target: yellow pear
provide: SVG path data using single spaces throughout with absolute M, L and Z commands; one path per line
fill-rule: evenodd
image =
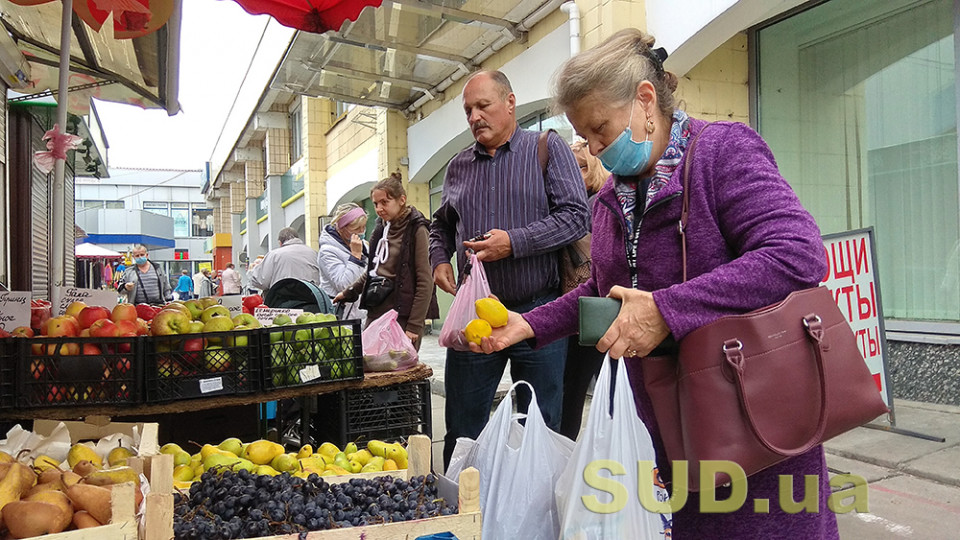
M 77 443 L 72 446 L 68 452 L 67 457 L 67 462 L 71 469 L 79 462 L 83 460 L 87 460 L 94 464 L 98 468 L 102 467 L 103 462 L 99 455 L 90 447 L 80 443 Z
M 83 481 L 88 484 L 103 486 L 128 482 L 132 482 L 139 487 L 140 483 L 140 476 L 135 470 L 127 466 L 122 466 L 109 469 L 95 471 L 85 475 Z
M 174 454 L 179 451 L 184 451 L 178 444 L 174 443 L 168 443 L 161 446 L 159 452 L 162 454 Z
M 282 474 L 276 470 L 272 467 L 268 465 L 257 465 L 253 472 L 258 475 L 263 475 L 276 476 Z
M 243 444 L 241 440 L 237 438 L 228 438 L 221 442 L 218 446 L 220 449 L 228 451 L 238 456 L 240 455 L 243 450 Z
M 400 469 L 407 469 L 408 457 L 406 449 L 399 443 L 396 442 L 386 446 L 385 457 L 394 461 Z
M 383 471 L 394 471 L 398 470 L 398 466 L 396 462 L 392 459 L 385 459 L 383 466 Z
M 370 460 L 373 456 L 368 449 L 362 449 L 353 454 L 353 459 L 361 463 L 361 465 L 366 465 Z
M 328 462 L 332 462 L 335 455 L 341 451 L 335 444 L 329 442 L 325 442 L 318 448 L 317 453 L 322 455 L 326 458 Z
M 173 473 L 173 477 L 174 481 L 187 482 L 191 482 L 194 478 L 194 472 L 193 468 L 188 465 L 179 465 L 174 469 Z
M 355 453 L 359 450 L 355 442 L 348 442 L 344 448 L 343 452 L 348 455 L 351 454 Z
M 173 463 L 175 467 L 181 465 L 185 465 L 190 463 L 194 460 L 191 455 L 184 451 L 174 453 Z
M 284 449 L 282 445 L 271 441 L 261 439 L 257 441 L 250 443 L 245 450 L 245 457 L 257 465 L 263 465 L 268 464 L 277 456 L 284 453 Z
M 47 470 L 59 470 L 60 463 L 48 456 L 44 455 L 40 455 L 35 458 L 33 463 L 33 467 L 41 472 Z
M 227 457 L 232 457 L 236 458 L 238 455 L 219 448 L 215 446 L 209 444 L 205 444 L 201 449 L 200 454 L 202 460 L 204 460 L 212 454 L 216 454 L 223 455 Z
M 284 453 L 278 455 L 271 460 L 270 466 L 277 471 L 282 472 L 295 472 L 300 466 L 298 461 L 295 455 L 291 453 Z
M 357 473 L 361 472 L 363 465 L 358 461 L 354 459 L 355 460 L 350 460 L 349 463 L 350 469 L 352 473 Z
M 313 454 L 313 450 L 312 445 L 308 444 L 304 444 L 299 450 L 296 456 L 299 459 L 309 457 Z
M 367 443 L 367 448 L 373 456 L 385 457 L 386 447 L 389 445 L 383 441 L 379 440 L 372 440 Z
M 107 464 L 111 467 L 127 464 L 127 459 L 135 455 L 133 451 L 126 447 L 118 446 L 118 447 L 111 449 L 107 456 Z
M 11 455 L 6 452 L 2 451 L 0 451 L 0 463 L 8 463 L 16 461 Z

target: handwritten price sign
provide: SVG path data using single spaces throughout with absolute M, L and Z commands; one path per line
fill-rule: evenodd
M 86 289 L 71 287 L 55 287 L 53 295 L 53 312 L 57 315 L 63 315 L 70 304 L 76 301 L 80 301 L 89 306 L 102 306 L 112 310 L 117 304 L 118 296 L 116 292 L 112 290 L 92 289 Z
M 32 296 L 30 292 L 14 291 L 9 292 L 0 292 L 0 327 L 9 332 L 19 326 L 25 326 L 29 327 L 31 322 L 30 318 L 31 314 L 30 300 Z

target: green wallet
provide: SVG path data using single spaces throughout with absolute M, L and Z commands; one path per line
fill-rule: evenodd
M 621 307 L 621 300 L 605 297 L 593 297 L 581 296 L 579 300 L 579 345 L 584 346 L 594 346 L 606 332 L 618 315 Z

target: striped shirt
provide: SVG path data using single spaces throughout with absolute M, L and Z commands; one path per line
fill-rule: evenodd
M 531 301 L 538 295 L 559 287 L 556 250 L 580 238 L 589 231 L 590 218 L 585 187 L 575 158 L 566 142 L 554 132 L 548 138 L 548 161 L 545 179 L 537 157 L 539 132 L 524 130 L 517 126 L 511 138 L 491 156 L 481 144 L 477 143 L 456 155 L 449 163 L 444 182 L 441 204 L 434 214 L 430 230 L 430 257 L 433 268 L 442 263 L 448 263 L 455 253 L 461 274 L 465 261 L 463 242 L 494 229 L 506 230 L 510 237 L 513 254 L 505 259 L 483 263 L 492 292 L 508 306 L 517 306 Z
M 136 273 L 139 279 L 136 283 L 136 297 L 134 303 L 164 304 L 164 299 L 161 293 L 160 278 L 156 269 L 151 263 L 149 269 L 145 272 L 141 272 L 139 268 L 135 266 L 133 269 Z

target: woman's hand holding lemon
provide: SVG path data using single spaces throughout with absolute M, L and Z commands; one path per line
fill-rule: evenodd
M 523 340 L 534 336 L 532 329 L 520 314 L 508 311 L 495 297 L 478 299 L 475 303 L 478 319 L 473 320 L 465 327 L 464 332 L 472 352 L 488 354 L 508 347 Z

